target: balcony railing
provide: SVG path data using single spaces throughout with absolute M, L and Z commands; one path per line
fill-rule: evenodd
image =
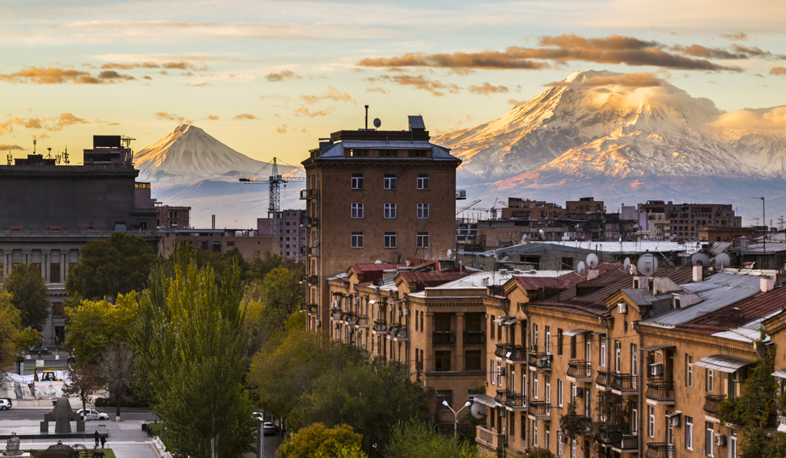
M 506 390 L 496 390 L 496 392 L 495 401 L 499 404 L 504 404 L 506 399 Z
M 537 420 L 551 420 L 551 416 L 550 403 L 543 401 L 530 401 L 528 404 L 528 414 L 532 416 Z
M 318 189 L 304 189 L 300 191 L 300 199 L 303 200 L 314 198 L 318 197 Z
M 434 331 L 432 334 L 433 344 L 438 345 L 451 345 L 455 343 L 456 339 L 455 332 L 451 331 Z
M 340 321 L 342 320 L 343 312 L 339 309 L 335 309 L 331 311 L 331 319 L 332 319 L 336 321 Z
M 521 345 L 507 344 L 498 344 L 495 353 L 495 355 L 499 357 L 504 358 L 510 361 L 526 361 L 524 349 Z
M 359 318 L 357 314 L 353 312 L 345 312 L 342 316 L 341 320 L 345 322 L 350 325 L 354 325 L 357 323 L 358 319 Z
M 303 275 L 301 278 L 301 283 L 306 284 L 313 285 L 317 285 L 319 281 L 319 277 L 316 275 Z
M 358 315 L 356 320 L 354 324 L 358 327 L 362 327 L 367 328 L 369 324 L 369 321 L 368 316 L 364 315 Z
M 568 370 L 566 374 L 569 377 L 573 378 L 575 382 L 592 382 L 592 372 L 591 363 L 587 362 L 584 360 L 571 360 L 568 364 Z
M 551 371 L 551 364 L 553 359 L 553 355 L 542 352 L 534 352 L 530 351 L 528 359 L 528 365 L 532 368 L 539 370 Z
M 644 395 L 650 400 L 662 402 L 675 402 L 674 389 L 674 382 L 671 380 L 665 380 L 651 379 L 647 381 L 647 389 Z
M 648 450 L 645 453 L 645 458 L 676 458 L 675 447 L 664 442 L 657 442 L 653 443 L 647 443 Z
M 579 434 L 586 436 L 590 436 L 592 433 L 591 425 L 592 423 L 592 419 L 584 415 L 564 415 L 564 417 L 572 423 L 576 423 L 583 427 Z
M 388 326 L 387 332 L 388 336 L 394 340 L 399 340 L 403 341 L 408 339 L 407 327 L 403 325 L 395 324 Z
M 606 386 L 610 385 L 611 380 L 607 371 L 599 371 L 601 370 L 597 371 L 597 376 L 595 382 L 598 385 L 602 386 Z
M 525 394 L 518 394 L 512 391 L 505 391 L 505 404 L 506 406 L 515 410 L 519 409 L 523 409 L 527 407 L 527 402 Z
M 308 255 L 314 256 L 318 256 L 319 254 L 319 247 L 315 247 L 313 246 L 307 248 Z
M 726 395 L 705 395 L 705 403 L 703 409 L 706 413 L 712 416 L 717 418 L 720 405 L 726 398 Z
M 482 344 L 486 342 L 485 335 L 485 331 L 479 331 L 465 330 L 463 333 L 463 341 L 465 345 L 470 344 Z
M 386 333 L 387 331 L 387 325 L 386 321 L 382 320 L 375 320 L 374 323 L 373 327 L 373 331 L 377 333 Z
M 481 426 L 476 426 L 476 442 L 484 445 L 494 450 L 501 450 L 504 440 L 504 436 L 499 432 L 491 430 Z
M 624 394 L 634 394 L 638 392 L 639 380 L 639 376 L 635 375 L 627 374 L 614 373 L 612 376 L 611 386 L 613 390 L 621 391 Z
M 638 449 L 638 436 L 635 434 L 630 434 L 624 433 L 614 428 L 602 428 L 597 434 L 597 440 L 603 444 L 621 450 L 633 450 Z
M 318 225 L 318 218 L 316 217 L 305 217 L 303 221 L 302 227 L 303 226 L 308 227 L 317 227 Z

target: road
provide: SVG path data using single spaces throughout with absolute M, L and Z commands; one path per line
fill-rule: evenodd
M 44 415 L 52 411 L 52 409 L 40 408 L 42 409 L 17 409 L 13 408 L 6 411 L 0 411 L 0 420 L 35 420 L 39 421 L 43 420 Z M 153 421 L 157 418 L 149 409 L 129 408 L 121 408 L 121 419 L 125 421 Z M 115 408 L 97 408 L 96 410 L 106 413 L 110 415 L 110 420 L 114 420 Z

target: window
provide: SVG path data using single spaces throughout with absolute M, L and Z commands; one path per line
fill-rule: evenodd
M 586 388 L 585 391 L 585 415 L 587 418 L 591 418 L 591 412 L 592 414 L 591 405 L 591 398 L 592 400 L 591 392 L 590 388 Z
M 728 451 L 729 458 L 737 458 L 737 438 L 736 431 L 731 431 L 729 436 L 729 440 Z
M 614 342 L 615 350 L 615 370 L 618 375 L 621 371 L 621 343 L 620 341 L 616 341 Z
M 559 440 L 557 442 L 557 452 L 556 457 L 561 458 L 562 458 L 563 454 L 563 447 L 562 440 Z M 558 439 L 559 439 L 559 435 L 558 434 Z
M 449 411 L 449 408 L 443 404 L 443 401 L 446 401 L 451 408 L 453 404 L 453 390 L 438 390 L 437 393 L 437 407 L 439 411 Z
M 384 210 L 383 217 L 386 219 L 395 219 L 396 217 L 396 203 L 384 203 Z
M 61 317 L 65 316 L 65 314 L 63 302 L 53 302 L 52 305 L 52 315 L 55 317 Z
M 694 369 L 693 359 L 692 355 L 686 355 L 686 359 L 685 361 L 686 367 L 685 374 L 686 372 L 685 383 L 685 387 L 693 387 L 693 383 Z
M 544 376 L 545 384 L 545 402 L 549 404 L 551 400 L 550 395 L 550 378 L 549 374 Z
M 417 206 L 417 218 L 420 219 L 428 219 L 429 217 L 429 203 L 418 203 Z
M 384 235 L 384 247 L 387 248 L 396 248 L 397 244 L 397 233 L 395 232 L 386 232 Z
M 364 218 L 364 204 L 361 202 L 357 202 L 355 203 L 351 203 L 351 218 L 356 219 L 360 219 Z
M 638 431 L 638 425 L 639 421 L 638 409 L 634 407 L 634 408 L 631 409 L 631 422 L 630 429 L 633 434 L 636 435 Z
M 558 328 L 557 333 L 557 355 L 562 355 L 563 353 L 563 330 Z M 575 342 L 576 341 L 572 340 L 571 355 L 572 358 L 575 358 Z
M 355 190 L 359 190 L 364 188 L 364 179 L 363 174 L 352 174 L 351 181 L 351 189 Z
M 489 329 L 490 339 L 495 341 L 495 333 L 496 327 L 494 324 L 495 316 L 491 314 L 489 324 L 490 322 Z
M 383 187 L 386 190 L 395 190 L 397 185 L 396 180 L 396 175 L 394 174 L 385 174 L 384 178 Z
M 667 445 L 672 446 L 674 445 L 674 427 L 672 421 L 667 421 Z
M 429 248 L 429 233 L 427 232 L 419 232 L 418 231 L 416 240 L 417 246 L 417 248 Z
M 688 450 L 693 450 L 693 418 L 686 415 L 685 420 L 685 448 Z
M 534 399 L 538 399 L 539 385 L 539 378 L 537 374 L 533 374 L 533 397 Z
M 497 366 L 497 385 L 501 386 L 502 384 L 502 363 L 499 361 L 498 360 L 496 364 Z
M 451 351 L 435 351 L 435 371 L 451 371 Z
M 550 339 L 551 337 L 550 326 L 545 326 L 545 343 L 544 341 L 546 355 L 551 353 L 551 343 Z
M 544 447 L 547 449 L 549 449 L 550 445 L 550 429 L 546 428 L 545 431 L 544 443 Z
M 655 433 L 654 428 L 655 430 L 655 410 L 653 406 L 647 406 L 648 413 L 648 417 L 647 434 L 649 438 L 654 438 Z
M 710 369 L 706 369 L 706 391 L 709 392 L 713 392 L 714 390 L 715 379 L 714 374 L 714 370 Z
M 465 353 L 465 371 L 478 371 L 482 370 L 481 365 L 481 350 L 466 350 Z
M 533 345 L 536 350 L 537 350 L 538 344 L 538 326 L 537 324 L 533 324 Z
M 573 439 L 571 443 L 571 458 L 576 458 L 577 456 L 576 452 L 577 447 L 577 443 L 576 439 Z
M 605 367 L 606 365 L 606 339 L 604 336 L 600 336 L 600 344 L 599 363 L 601 367 Z
M 520 435 L 522 442 L 525 441 L 526 437 L 526 427 L 527 419 L 526 414 L 522 414 L 520 421 L 521 428 Z
M 635 344 L 631 344 L 631 375 L 636 376 L 638 375 L 638 363 L 637 365 L 638 358 L 637 345 Z
M 557 384 L 557 402 L 559 407 L 563 407 L 563 381 L 558 379 Z
M 538 423 L 534 420 L 532 420 L 533 441 L 533 445 L 534 447 L 538 447 Z
M 714 457 L 714 452 L 713 447 L 714 433 L 713 422 L 705 422 L 705 455 L 709 457 Z
M 351 235 L 351 247 L 354 248 L 363 248 L 364 246 L 364 236 L 363 232 L 353 232 Z
M 495 375 L 495 369 L 494 360 L 492 359 L 490 360 L 489 369 L 490 380 L 493 386 L 494 385 L 495 385 L 496 380 Z
M 420 190 L 428 190 L 429 188 L 429 175 L 427 174 L 419 174 L 417 178 L 417 189 Z

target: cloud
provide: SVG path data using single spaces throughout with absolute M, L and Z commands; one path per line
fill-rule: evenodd
M 746 109 L 729 112 L 722 114 L 714 121 L 709 124 L 713 126 L 721 127 L 733 130 L 750 130 L 770 132 L 774 132 L 783 134 L 786 129 L 786 106 L 777 106 L 777 107 L 757 109 Z
M 282 125 L 276 128 L 276 132 L 280 134 L 285 134 L 287 131 L 287 125 L 285 124 Z
M 251 114 L 243 113 L 245 114 L 240 114 L 237 115 L 232 119 L 237 120 L 254 120 L 258 119 L 255 115 Z
M 55 130 L 59 130 L 63 127 L 78 124 L 85 124 L 89 122 L 84 119 L 77 117 L 71 113 L 62 113 L 59 118 L 56 125 L 59 126 Z M 46 130 L 52 130 L 51 128 Z
M 126 70 L 143 68 L 141 69 L 158 69 L 162 68 L 167 69 L 174 69 L 194 71 L 206 71 L 210 69 L 204 65 L 196 65 L 193 63 L 182 60 L 180 61 L 174 61 L 158 62 L 148 61 L 144 62 L 108 63 L 102 65 L 101 68 L 107 70 Z
M 320 99 L 318 96 L 310 95 L 301 95 L 299 98 L 304 102 L 308 104 L 313 104 L 317 103 Z
M 747 34 L 743 32 L 737 32 L 739 33 L 729 34 L 721 34 L 721 37 L 726 39 L 729 40 L 735 40 L 740 41 L 747 40 L 748 38 Z
M 208 86 L 211 84 L 208 82 L 202 82 L 198 83 L 187 83 L 186 86 L 193 87 L 203 87 Z
M 374 82 L 389 82 L 400 85 L 407 86 L 411 86 L 421 90 L 425 90 L 432 93 L 435 96 L 444 96 L 446 91 L 453 93 L 457 93 L 461 88 L 454 84 L 446 84 L 436 80 L 431 80 L 427 77 L 422 75 L 390 75 L 384 74 L 377 77 L 367 78 L 367 81 Z
M 770 70 L 769 74 L 779 76 L 786 75 L 786 67 L 775 67 Z
M 61 84 L 70 82 L 76 84 L 94 84 L 113 83 L 123 81 L 136 79 L 129 75 L 123 75 L 111 70 L 103 71 L 94 77 L 90 72 L 71 69 L 65 69 L 53 67 L 45 68 L 32 67 L 21 71 L 9 74 L 0 74 L 0 81 L 5 81 L 13 83 L 56 84 Z
M 289 70 L 285 70 L 277 73 L 270 73 L 264 77 L 270 82 L 278 82 L 282 81 L 286 79 L 299 79 L 300 77 L 295 75 L 294 71 Z
M 209 120 L 219 120 L 219 116 L 215 115 L 210 115 L 206 118 Z
M 182 116 L 165 112 L 159 112 L 155 114 L 156 119 L 165 120 L 176 121 L 180 123 L 182 123 L 186 119 Z
M 26 149 L 18 145 L 2 144 L 0 144 L 0 151 L 15 151 L 13 150 L 23 151 Z
M 381 87 L 371 87 L 366 89 L 366 92 L 376 92 L 384 94 L 387 94 L 388 92 L 387 90 Z
M 304 105 L 294 110 L 295 116 L 307 116 L 313 118 L 319 116 L 325 116 L 328 114 L 328 110 L 310 111 Z
M 357 65 L 371 67 L 381 67 L 393 69 L 404 67 L 421 67 L 463 69 L 529 69 L 538 70 L 552 67 L 549 61 L 559 64 L 569 61 L 579 61 L 609 64 L 624 64 L 632 66 L 652 66 L 688 70 L 721 71 L 743 71 L 738 67 L 724 66 L 696 56 L 683 55 L 682 51 L 690 47 L 677 49 L 673 52 L 666 51 L 666 45 L 653 41 L 648 41 L 626 36 L 614 35 L 598 38 L 586 38 L 573 34 L 565 34 L 557 36 L 542 36 L 539 40 L 539 47 L 510 46 L 503 51 L 457 52 L 450 54 L 435 54 L 409 53 L 399 57 L 362 59 Z M 747 48 L 738 46 L 733 52 L 750 56 L 758 56 L 758 52 L 767 53 L 756 48 Z
M 739 60 L 746 59 L 754 59 L 759 58 L 764 59 L 780 57 L 768 52 L 756 47 L 749 47 L 733 44 L 728 49 L 718 48 L 712 48 L 694 44 L 689 46 L 673 46 L 671 49 L 690 56 L 714 59 Z
M 489 96 L 492 94 L 504 93 L 508 93 L 509 91 L 508 87 L 504 86 L 495 86 L 485 81 L 482 85 L 472 85 L 468 87 L 468 88 L 471 93 Z
M 549 83 L 549 86 L 588 87 L 611 86 L 638 87 L 651 87 L 662 86 L 663 82 L 652 73 L 628 73 L 630 74 L 610 75 L 598 75 L 580 80 L 568 81 L 560 81 Z
M 520 100 L 510 99 L 506 102 L 509 104 L 514 105 L 512 106 L 517 106 L 527 101 L 525 100 Z
M 25 119 L 13 115 L 6 123 L 0 123 L 0 136 L 6 132 L 13 132 L 16 126 L 20 126 L 28 129 L 39 130 L 44 130 L 52 132 L 61 130 L 65 127 L 80 124 L 86 124 L 90 122 L 78 117 L 70 113 L 62 113 L 58 117 L 38 118 L 29 118 Z
M 351 102 L 355 103 L 355 101 L 348 93 L 339 91 L 333 86 L 328 86 L 328 92 L 320 96 L 314 95 L 302 95 L 298 98 L 303 102 L 310 105 L 315 104 L 322 100 L 329 100 L 338 101 Z

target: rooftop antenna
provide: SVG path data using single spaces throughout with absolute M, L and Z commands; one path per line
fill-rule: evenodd
M 33 152 L 34 156 L 36 153 L 36 148 L 37 140 L 35 139 L 33 139 L 33 143 L 34 147 Z
M 12 165 L 13 159 L 13 155 L 10 151 L 7 155 L 7 163 L 8 165 Z
M 368 111 L 369 105 L 365 105 L 365 128 L 367 131 L 368 127 Z
M 68 152 L 67 150 L 67 145 L 63 154 L 63 163 L 66 165 L 70 165 Z
M 47 148 L 48 153 L 46 158 L 49 159 L 51 159 L 51 152 L 52 148 L 50 147 Z

